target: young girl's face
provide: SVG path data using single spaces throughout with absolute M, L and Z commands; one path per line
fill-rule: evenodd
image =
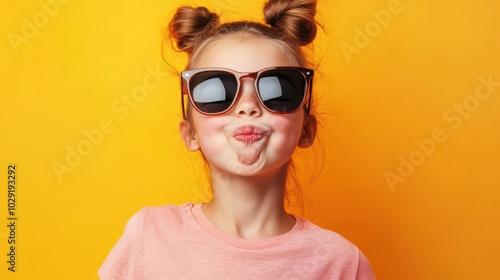
M 232 108 L 224 114 L 212 116 L 202 114 L 193 109 L 191 117 L 194 127 L 195 135 L 185 138 L 187 146 L 191 150 L 201 149 L 212 171 L 217 170 L 221 172 L 236 175 L 249 176 L 273 172 L 285 171 L 285 165 L 291 157 L 296 147 L 302 145 L 301 136 L 303 131 L 305 114 L 303 109 L 287 114 L 272 113 L 264 108 L 259 101 L 254 88 L 254 82 L 252 78 L 242 78 L 239 95 Z M 251 37 L 244 40 L 232 39 L 217 42 L 204 51 L 195 68 L 216 67 L 228 68 L 240 72 L 255 72 L 265 68 L 279 66 L 296 66 L 273 41 L 255 37 Z

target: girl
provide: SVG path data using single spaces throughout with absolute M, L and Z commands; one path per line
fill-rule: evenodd
M 218 16 L 205 8 L 180 7 L 169 24 L 169 32 L 178 49 L 190 55 L 187 70 L 181 73 L 181 92 L 188 99 L 183 104 L 183 119 L 179 125 L 180 133 L 188 149 L 201 152 L 209 166 L 213 198 L 209 203 L 145 208 L 130 219 L 124 233 L 99 270 L 101 279 L 375 279 L 365 257 L 354 245 L 336 233 L 322 229 L 303 219 L 288 214 L 284 207 L 285 185 L 292 154 L 297 147 L 307 148 L 313 143 L 316 132 L 316 118 L 310 113 L 313 75 L 301 47 L 310 44 L 316 36 L 316 0 L 269 0 L 264 7 L 266 24 L 245 21 L 220 24 Z

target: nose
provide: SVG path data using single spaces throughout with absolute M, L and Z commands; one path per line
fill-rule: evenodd
M 256 117 L 261 116 L 263 108 L 262 108 L 259 100 L 253 83 L 253 79 L 246 79 L 246 78 L 241 81 L 239 96 L 236 102 L 234 111 L 237 116 Z

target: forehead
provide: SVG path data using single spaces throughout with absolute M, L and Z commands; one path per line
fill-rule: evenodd
M 268 67 L 283 66 L 299 66 L 287 56 L 284 49 L 275 41 L 268 39 L 252 36 L 241 38 L 225 38 L 214 41 L 201 52 L 196 68 L 217 67 L 229 68 L 241 72 L 254 72 Z

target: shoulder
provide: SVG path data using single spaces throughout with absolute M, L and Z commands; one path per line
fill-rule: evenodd
M 160 206 L 153 206 L 145 207 L 139 210 L 139 211 L 136 215 L 140 216 L 141 218 L 146 220 L 151 221 L 161 220 L 162 222 L 175 220 L 176 221 L 181 221 L 190 215 L 191 208 L 195 205 L 191 203 L 186 203 L 181 205 L 172 205 L 172 204 Z
M 178 227 L 183 227 L 192 222 L 191 208 L 195 205 L 191 203 L 187 203 L 178 206 L 174 205 L 152 206 L 143 208 L 132 217 L 128 223 L 136 223 L 136 226 L 142 230 L 151 230 L 174 229 Z
M 175 242 L 176 237 L 183 236 L 178 233 L 183 230 L 189 222 L 189 216 L 190 210 L 193 204 L 184 204 L 179 206 L 169 205 L 154 207 L 147 207 L 140 210 L 128 220 L 122 235 L 111 251 L 98 272 L 101 279 L 138 279 L 144 271 L 144 267 L 151 262 L 146 256 L 158 256 L 168 249 L 169 242 Z
M 344 254 L 356 254 L 359 250 L 354 244 L 338 233 L 327 229 L 322 228 L 313 223 L 309 221 L 304 219 L 300 219 L 299 221 L 302 225 L 302 233 L 304 237 L 310 240 L 314 241 L 314 243 L 322 247 L 324 250 L 334 252 L 341 252 Z
M 373 273 L 368 261 L 365 256 L 358 247 L 340 234 L 330 230 L 324 229 L 306 220 L 301 219 L 302 227 L 302 234 L 304 238 L 309 240 L 309 245 L 314 252 L 314 261 L 318 263 L 324 263 L 328 268 L 324 275 L 337 275 L 340 271 L 343 279 L 350 279 L 354 275 L 353 279 L 374 279 Z
M 127 222 L 125 226 L 124 232 L 121 238 L 122 241 L 130 240 L 135 242 L 135 240 L 144 240 L 144 235 L 161 235 L 168 231 L 182 230 L 188 224 L 192 224 L 192 217 L 190 220 L 190 211 L 194 204 L 188 203 L 178 206 L 174 205 L 154 206 L 142 208 L 131 217 Z

